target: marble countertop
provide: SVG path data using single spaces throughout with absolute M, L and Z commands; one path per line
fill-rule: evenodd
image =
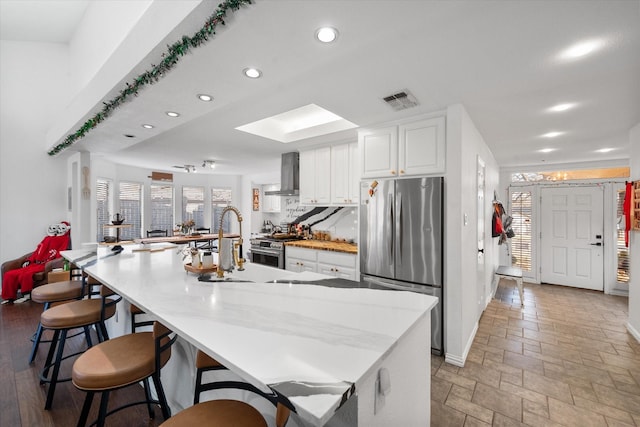
M 317 240 L 299 240 L 297 241 L 291 241 L 285 242 L 285 246 L 299 247 L 319 250 L 323 250 L 347 253 L 354 254 L 358 254 L 358 248 L 356 244 L 344 242 L 327 241 Z
M 264 389 L 268 387 L 287 397 L 304 420 L 314 426 L 323 426 L 351 394 L 357 392 L 359 383 L 372 374 L 378 362 L 390 352 L 408 331 L 429 313 L 438 300 L 434 297 L 406 292 L 352 288 L 338 288 L 299 283 L 328 278 L 318 273 L 296 273 L 248 263 L 245 270 L 227 274 L 230 278 L 255 282 L 200 282 L 196 275 L 185 272 L 179 248 L 165 245 L 165 250 L 133 252 L 137 245 L 129 245 L 120 254 L 101 247 L 96 251 L 78 250 L 64 251 L 62 255 L 155 317 L 192 344 L 215 358 L 249 382 Z M 293 283 L 265 283 L 276 279 Z

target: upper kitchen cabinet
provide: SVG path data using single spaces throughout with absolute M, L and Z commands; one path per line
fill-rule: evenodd
M 358 144 L 354 141 L 353 143 L 331 146 L 331 202 L 335 205 L 346 205 L 357 204 L 359 199 L 359 161 Z
M 331 185 L 331 147 L 324 147 L 311 150 L 301 151 L 300 154 L 300 204 L 306 204 L 325 205 L 330 204 L 331 199 L 330 195 Z
M 281 197 L 276 195 L 266 195 L 266 192 L 271 191 L 276 191 L 280 189 L 280 184 L 269 184 L 262 186 L 263 201 L 262 204 L 262 212 L 267 213 L 277 213 L 281 212 Z
M 359 141 L 361 152 L 361 178 L 396 177 L 419 175 L 440 174 L 445 173 L 445 117 L 433 117 L 424 119 L 401 123 L 396 126 L 360 131 L 359 136 Z

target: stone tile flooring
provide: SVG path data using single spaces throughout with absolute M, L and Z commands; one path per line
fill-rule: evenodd
M 517 290 L 511 281 L 502 281 L 493 300 L 482 315 L 477 334 L 463 369 L 443 362 L 443 357 L 432 356 L 431 426 L 604 426 L 640 426 L 640 344 L 626 331 L 628 299 L 598 292 L 551 285 L 525 284 L 525 307 L 521 309 Z

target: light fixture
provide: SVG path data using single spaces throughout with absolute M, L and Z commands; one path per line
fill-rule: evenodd
M 555 148 L 545 148 L 538 150 L 538 152 L 543 153 L 547 153 L 552 152 L 556 150 Z
M 127 138 L 135 138 L 135 135 L 131 134 L 123 134 L 123 136 L 125 136 Z
M 204 160 L 202 166 L 203 168 L 207 168 L 214 169 L 215 167 L 215 161 L 211 160 Z
M 195 166 L 193 165 L 185 165 L 184 167 L 187 173 L 196 173 L 197 171 Z
M 205 94 L 198 94 L 197 96 L 201 101 L 208 102 L 213 100 L 213 97 L 209 95 Z
M 601 153 L 606 153 L 616 150 L 613 148 L 603 148 L 601 149 L 595 150 L 596 152 Z
M 254 79 L 261 77 L 262 73 L 259 69 L 255 68 L 244 68 L 243 73 L 246 77 Z
M 553 106 L 548 109 L 548 111 L 553 112 L 561 112 L 566 111 L 572 108 L 577 104 L 573 103 L 562 103 Z
M 542 135 L 541 136 L 545 138 L 554 138 L 564 134 L 564 132 L 554 131 L 553 131 Z
M 176 112 L 171 111 L 167 111 L 166 114 L 167 116 L 175 118 L 180 116 L 180 114 Z
M 560 57 L 566 59 L 574 59 L 582 57 L 587 55 L 595 51 L 600 48 L 604 45 L 603 41 L 598 39 L 594 39 L 575 44 L 562 52 L 561 51 Z
M 315 33 L 315 37 L 321 42 L 326 43 L 330 43 L 336 40 L 338 36 L 338 32 L 335 28 L 331 27 L 320 27 Z
M 153 129 L 154 127 L 153 125 L 149 124 L 142 124 L 141 126 L 146 129 Z

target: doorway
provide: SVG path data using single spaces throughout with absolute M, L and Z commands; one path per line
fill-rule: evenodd
M 566 187 L 541 188 L 540 213 L 540 262 L 541 282 L 603 291 L 604 287 L 604 268 L 603 235 L 604 228 L 603 209 L 603 188 L 599 186 L 568 186 Z

